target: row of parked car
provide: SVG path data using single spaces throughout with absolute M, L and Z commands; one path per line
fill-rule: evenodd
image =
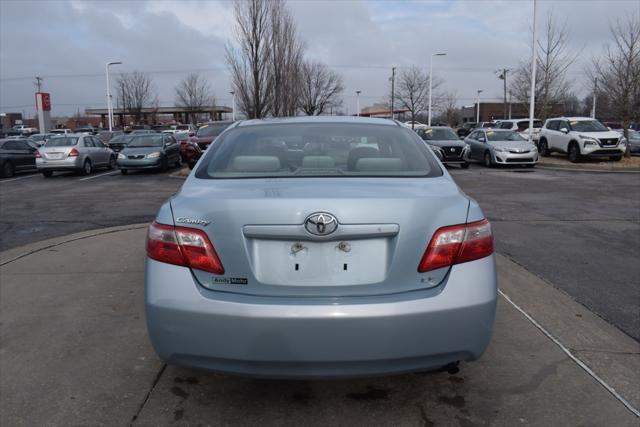
M 429 127 L 414 123 L 410 125 L 431 147 L 445 164 L 457 164 L 466 169 L 470 161 L 477 161 L 489 166 L 504 164 L 517 164 L 532 167 L 537 163 L 539 155 L 548 156 L 554 152 L 566 154 L 571 163 L 587 158 L 608 158 L 614 161 L 621 160 L 628 147 L 632 155 L 640 155 L 640 132 L 629 128 L 627 140 L 622 130 L 612 130 L 597 120 L 586 117 L 563 117 L 549 119 L 544 122 L 535 119 L 531 141 L 529 141 L 529 119 L 505 120 L 492 122 L 466 123 L 456 133 L 451 127 L 441 126 Z
M 192 167 L 211 143 L 232 122 L 213 122 L 202 125 L 197 129 L 190 124 L 186 129 L 173 128 L 160 131 L 153 129 L 132 129 L 128 134 L 121 131 L 98 131 L 56 129 L 49 133 L 33 135 L 27 138 L 18 136 L 0 140 L 0 176 L 11 177 L 17 172 L 38 170 L 46 177 L 51 177 L 55 171 L 77 171 L 87 175 L 97 168 L 120 169 L 122 174 L 127 174 L 129 170 L 148 169 L 156 169 L 164 171 L 173 166 L 177 167 L 185 163 Z

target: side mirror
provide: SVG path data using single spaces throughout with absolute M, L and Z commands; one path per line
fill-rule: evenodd
M 568 134 L 569 130 L 568 129 L 563 127 L 563 128 L 560 129 L 560 132 L 567 134 Z

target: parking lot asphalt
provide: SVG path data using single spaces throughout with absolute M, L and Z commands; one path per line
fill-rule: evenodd
M 0 251 L 23 245 L 37 241 L 81 231 L 112 226 L 151 221 L 162 203 L 180 188 L 183 180 L 169 177 L 175 170 L 163 174 L 150 171 L 133 172 L 125 176 L 116 171 L 101 171 L 86 176 L 70 173 L 57 173 L 51 178 L 45 178 L 40 174 L 22 174 L 10 179 L 0 180 Z
M 595 173 L 513 168 L 488 169 L 472 164 L 469 170 L 451 168 L 450 172 L 458 184 L 467 194 L 476 199 L 492 223 L 497 250 L 565 292 L 635 339 L 640 341 L 640 222 L 640 174 L 610 173 Z
M 486 354 L 477 362 L 461 364 L 459 372 L 436 372 L 375 378 L 322 381 L 284 381 L 247 379 L 166 366 L 157 359 L 148 341 L 144 320 L 142 289 L 145 223 L 51 240 L 2 253 L 0 297 L 0 424 L 9 426 L 54 425 L 301 425 L 490 425 L 501 426 L 598 425 L 637 426 L 638 417 L 574 360 L 505 298 L 500 296 L 494 335 Z M 637 409 L 640 402 L 640 345 L 568 297 L 502 255 L 498 259 L 499 287 L 527 310 L 531 309 L 539 322 L 580 356 L 591 354 L 589 362 L 596 375 Z M 535 292 L 535 302 L 526 293 Z

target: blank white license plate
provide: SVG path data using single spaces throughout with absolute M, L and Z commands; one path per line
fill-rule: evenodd
M 63 153 L 51 153 L 47 155 L 48 159 L 54 159 L 52 160 L 62 159 L 63 157 Z
M 388 266 L 388 238 L 376 238 L 341 242 L 337 241 L 328 242 L 286 241 L 251 239 L 250 246 L 251 256 L 256 279 L 265 284 L 289 286 L 341 286 L 373 284 L 385 280 Z

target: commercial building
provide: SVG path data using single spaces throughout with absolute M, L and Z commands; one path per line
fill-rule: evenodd
M 504 119 L 504 102 L 480 102 L 480 122 L 488 122 L 488 121 Z M 529 117 L 528 106 L 522 103 L 509 103 L 507 118 L 517 119 Z M 462 107 L 461 112 L 462 122 L 476 122 L 477 114 L 477 103 L 472 105 Z M 549 117 L 560 116 L 564 115 L 564 105 L 560 103 L 551 104 L 550 112 L 548 114 Z

